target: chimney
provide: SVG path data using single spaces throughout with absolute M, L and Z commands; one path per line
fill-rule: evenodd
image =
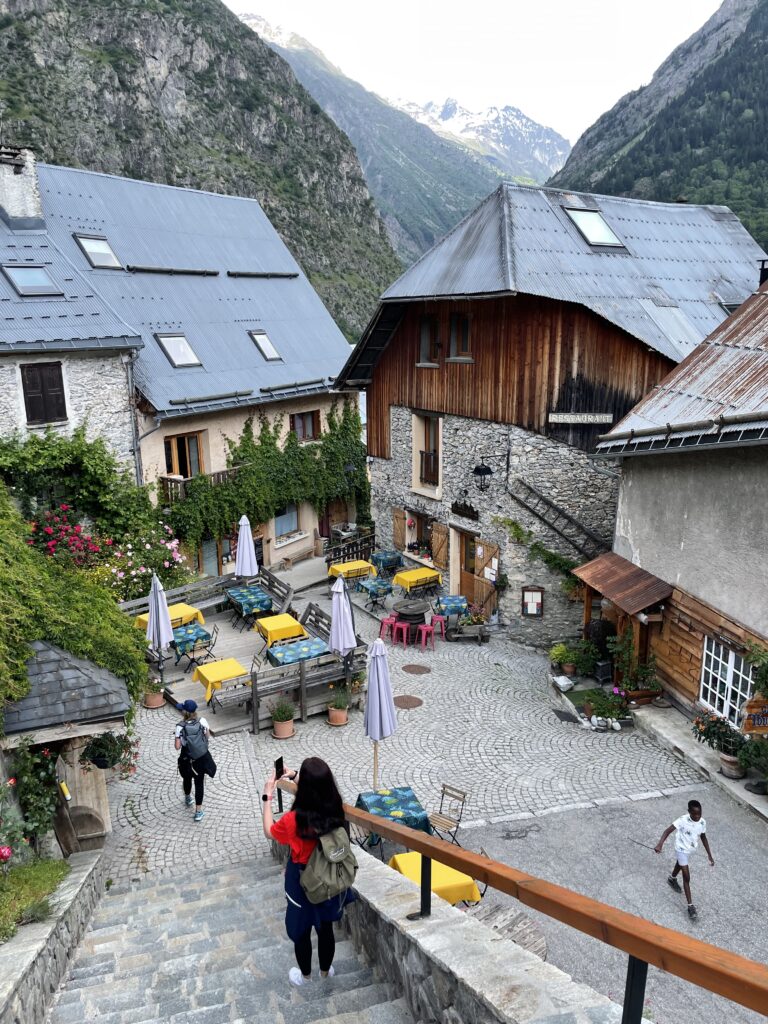
M 759 286 L 761 286 L 768 281 L 768 260 L 764 259 L 760 261 Z
M 45 225 L 40 196 L 34 155 L 31 150 L 0 145 L 0 218 L 12 230 L 44 229 Z

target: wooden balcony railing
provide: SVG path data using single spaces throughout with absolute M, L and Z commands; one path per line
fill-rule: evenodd
M 192 478 L 179 479 L 174 477 L 162 476 L 159 480 L 161 498 L 165 505 L 170 505 L 177 501 L 185 500 L 186 495 L 186 485 Z M 201 475 L 207 477 L 213 485 L 222 484 L 234 478 L 241 467 L 237 466 L 228 469 Z
M 420 481 L 429 485 L 436 486 L 439 484 L 439 452 L 435 451 L 420 451 Z
M 536 910 L 629 955 L 622 1024 L 641 1024 L 648 966 L 654 966 L 706 990 L 768 1016 L 768 966 L 654 923 L 436 838 L 344 804 L 346 820 L 369 832 L 382 836 L 422 855 L 420 910 L 412 917 L 425 917 L 431 914 L 431 863 L 433 859 L 513 897 Z M 296 791 L 294 785 L 281 783 L 280 787 L 290 792 Z

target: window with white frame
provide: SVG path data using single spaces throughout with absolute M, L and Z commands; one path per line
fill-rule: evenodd
M 122 269 L 122 265 L 113 250 L 106 236 L 96 235 L 88 235 L 75 233 L 74 238 L 93 268 L 102 269 Z
M 285 539 L 292 534 L 298 532 L 298 512 L 296 504 L 290 504 L 283 509 L 275 513 L 275 537 L 278 542 Z
M 727 719 L 735 726 L 740 725 L 739 709 L 752 693 L 752 667 L 740 654 L 712 637 L 705 637 L 700 694 L 701 703 Z

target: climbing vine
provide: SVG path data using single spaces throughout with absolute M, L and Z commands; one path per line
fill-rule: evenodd
M 581 587 L 581 582 L 572 575 L 572 570 L 578 566 L 580 562 L 566 557 L 546 547 L 539 541 L 534 539 L 534 533 L 527 529 L 514 519 L 502 517 L 494 517 L 494 521 L 506 528 L 512 540 L 527 547 L 529 558 L 541 561 L 549 570 L 562 576 L 561 587 L 566 594 L 572 594 Z

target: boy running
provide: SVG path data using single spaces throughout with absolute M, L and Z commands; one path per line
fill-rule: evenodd
M 682 871 L 683 886 L 688 905 L 689 918 L 695 919 L 698 915 L 691 898 L 689 863 L 690 854 L 697 848 L 699 835 L 709 858 L 710 865 L 714 867 L 714 862 L 706 835 L 706 823 L 702 816 L 702 806 L 697 800 L 691 800 L 688 804 L 688 814 L 677 819 L 665 831 L 655 849 L 656 853 L 660 854 L 666 840 L 674 830 L 675 834 L 675 843 L 676 863 L 667 880 L 669 885 L 677 892 L 682 891 L 677 876 Z

